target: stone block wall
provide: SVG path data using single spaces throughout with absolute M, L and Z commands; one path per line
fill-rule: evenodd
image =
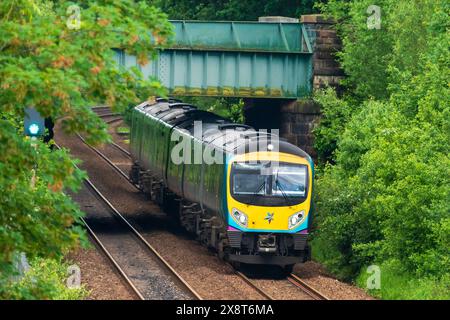
M 280 131 L 280 136 L 286 139 L 290 142 L 298 146 L 309 154 L 314 158 L 316 157 L 316 153 L 313 147 L 314 141 L 312 131 L 316 122 L 320 116 L 320 109 L 318 105 L 308 98 L 304 100 L 290 101 L 280 107 L 281 120 Z
M 342 48 L 342 44 L 335 31 L 333 21 L 325 18 L 321 15 L 305 15 L 301 16 L 300 22 L 304 24 L 313 46 L 313 88 L 316 89 L 325 87 L 327 85 L 338 87 L 340 82 L 344 77 L 343 71 L 340 67 L 335 55 L 335 53 Z

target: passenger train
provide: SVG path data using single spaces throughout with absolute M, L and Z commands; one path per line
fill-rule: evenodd
M 184 228 L 195 235 L 201 242 L 217 251 L 220 257 L 229 261 L 238 268 L 241 263 L 279 265 L 289 272 L 294 264 L 310 260 L 310 249 L 307 239 L 311 224 L 313 206 L 312 202 L 314 167 L 311 157 L 302 150 L 273 134 L 256 130 L 249 126 L 233 123 L 219 116 L 178 100 L 158 98 L 152 102 L 145 102 L 133 108 L 130 138 L 131 151 L 134 164 L 130 172 L 130 179 L 155 201 L 166 208 L 166 212 L 176 217 Z

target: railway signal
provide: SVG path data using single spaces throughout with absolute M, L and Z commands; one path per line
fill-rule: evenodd
M 54 124 L 52 118 L 49 117 L 45 118 L 41 116 L 41 114 L 34 108 L 30 107 L 25 110 L 24 127 L 24 131 L 25 135 L 29 136 L 35 139 L 38 137 L 43 137 L 43 142 L 47 143 L 52 139 L 54 135 L 53 130 Z
M 27 136 L 34 137 L 39 137 L 44 135 L 45 133 L 45 118 L 41 116 L 39 112 L 34 108 L 29 107 L 25 111 L 24 127 L 24 131 Z

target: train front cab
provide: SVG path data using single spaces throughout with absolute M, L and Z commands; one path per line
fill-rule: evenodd
M 226 170 L 227 170 L 226 195 L 224 202 L 228 220 L 227 235 L 231 251 L 228 256 L 229 261 L 250 264 L 261 264 L 276 265 L 287 267 L 299 262 L 303 262 L 310 259 L 310 252 L 307 240 L 311 209 L 313 165 L 310 159 L 286 153 L 270 152 L 255 152 L 235 156 L 227 161 Z

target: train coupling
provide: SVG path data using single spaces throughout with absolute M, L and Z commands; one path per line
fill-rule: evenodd
M 263 253 L 276 253 L 277 249 L 276 236 L 272 234 L 262 234 L 258 236 L 257 247 L 258 252 Z

